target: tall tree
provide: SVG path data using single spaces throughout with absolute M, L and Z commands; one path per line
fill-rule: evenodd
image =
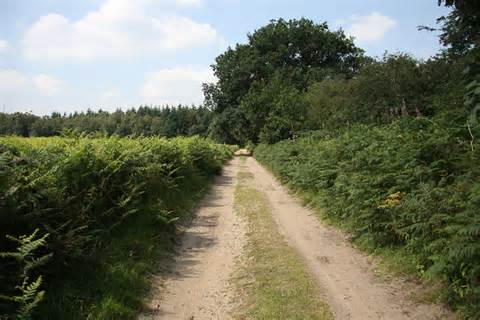
M 448 47 L 451 53 L 458 56 L 462 56 L 474 49 L 480 46 L 480 0 L 438 0 L 438 4 L 451 8 L 453 9 L 447 16 L 443 16 L 436 20 L 441 24 L 441 31 L 440 40 L 444 45 Z
M 440 40 L 447 48 L 449 55 L 455 58 L 461 58 L 466 57 L 468 62 L 468 66 L 465 70 L 466 79 L 468 83 L 466 87 L 465 104 L 471 113 L 470 118 L 470 123 L 474 124 L 478 124 L 480 116 L 480 0 L 438 0 L 438 4 L 453 8 L 449 15 L 440 17 L 437 22 L 441 24 L 441 31 Z
M 207 106 L 217 114 L 223 113 L 229 108 L 238 108 L 251 90 L 260 91 L 262 86 L 267 86 L 275 78 L 281 78 L 283 82 L 301 92 L 305 91 L 311 83 L 336 75 L 341 74 L 348 78 L 356 72 L 360 63 L 363 51 L 355 46 L 351 38 L 347 37 L 342 30 L 330 31 L 326 23 L 318 24 L 310 20 L 302 18 L 298 20 L 273 20 L 267 25 L 248 35 L 248 44 L 237 44 L 235 48 L 230 48 L 224 53 L 217 57 L 215 63 L 212 67 L 218 80 L 217 84 L 204 84 L 204 93 Z M 251 126 L 258 139 L 258 134 L 262 129 L 257 126 L 264 123 L 271 110 L 265 110 L 265 105 L 255 104 L 253 99 L 249 98 L 248 106 L 250 112 L 243 116 L 251 121 L 251 115 L 255 112 L 255 108 L 259 108 L 259 112 Z M 243 137 L 236 143 L 244 143 L 248 137 Z M 229 128 L 221 128 L 222 132 Z

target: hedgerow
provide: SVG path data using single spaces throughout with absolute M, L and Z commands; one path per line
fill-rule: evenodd
M 255 149 L 254 156 L 268 167 L 293 189 L 301 192 L 312 205 L 322 209 L 326 218 L 343 226 L 352 233 L 354 241 L 367 248 L 401 248 L 416 258 L 416 268 L 426 279 L 441 279 L 445 286 L 445 298 L 468 315 L 480 315 L 480 188 L 480 143 L 471 140 L 467 128 L 446 125 L 430 119 L 421 118 L 400 120 L 388 125 L 380 126 L 355 125 L 338 133 L 317 132 L 311 133 L 295 141 L 288 140 L 272 145 L 261 144 Z M 477 128 L 474 136 L 480 135 Z
M 180 217 L 189 201 L 203 188 L 209 177 L 220 171 L 222 166 L 232 155 L 232 149 L 224 145 L 219 145 L 200 137 L 167 139 L 159 138 L 120 138 L 116 137 L 95 139 L 86 137 L 76 138 L 30 138 L 2 137 L 0 143 L 0 253 L 0 316 L 17 314 L 22 305 L 9 298 L 21 295 L 22 281 L 27 275 L 23 262 L 11 254 L 18 251 L 17 244 L 4 236 L 7 235 L 17 238 L 35 234 L 43 240 L 42 245 L 34 248 L 38 257 L 48 255 L 49 261 L 27 274 L 33 280 L 42 275 L 47 285 L 46 298 L 55 293 L 55 287 L 67 286 L 60 279 L 80 264 L 96 263 L 105 257 L 98 256 L 111 243 L 113 234 L 125 226 L 147 215 L 150 222 L 157 224 L 160 233 L 170 234 L 174 229 L 171 223 Z M 36 297 L 40 291 L 38 287 L 31 295 Z

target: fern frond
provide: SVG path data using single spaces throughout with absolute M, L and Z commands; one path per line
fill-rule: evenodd
M 39 258 L 35 258 L 28 262 L 26 265 L 24 269 L 24 273 L 25 275 L 29 273 L 32 270 L 43 265 L 44 265 L 52 258 L 53 254 L 54 253 L 50 253 Z

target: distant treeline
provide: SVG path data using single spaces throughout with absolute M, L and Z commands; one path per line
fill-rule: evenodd
M 67 114 L 53 113 L 47 116 L 39 116 L 28 113 L 0 113 L 0 135 L 14 135 L 26 137 L 33 136 L 55 136 L 66 130 L 84 133 L 102 133 L 109 136 L 113 135 L 124 136 L 161 136 L 166 137 L 199 135 L 207 137 L 208 129 L 213 114 L 205 107 L 189 107 L 180 105 L 175 107 L 153 107 L 143 106 L 136 109 L 130 109 L 126 111 L 118 110 L 112 113 L 101 110 Z

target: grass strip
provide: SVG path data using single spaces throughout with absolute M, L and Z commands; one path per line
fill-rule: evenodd
M 248 226 L 246 252 L 242 265 L 235 280 L 241 302 L 234 316 L 239 319 L 333 319 L 332 315 L 327 304 L 320 299 L 321 295 L 315 283 L 306 270 L 300 258 L 296 253 L 285 241 L 283 237 L 279 232 L 268 205 L 268 201 L 263 193 L 249 186 L 253 175 L 247 172 L 239 172 L 235 196 L 235 210 L 246 219 Z

